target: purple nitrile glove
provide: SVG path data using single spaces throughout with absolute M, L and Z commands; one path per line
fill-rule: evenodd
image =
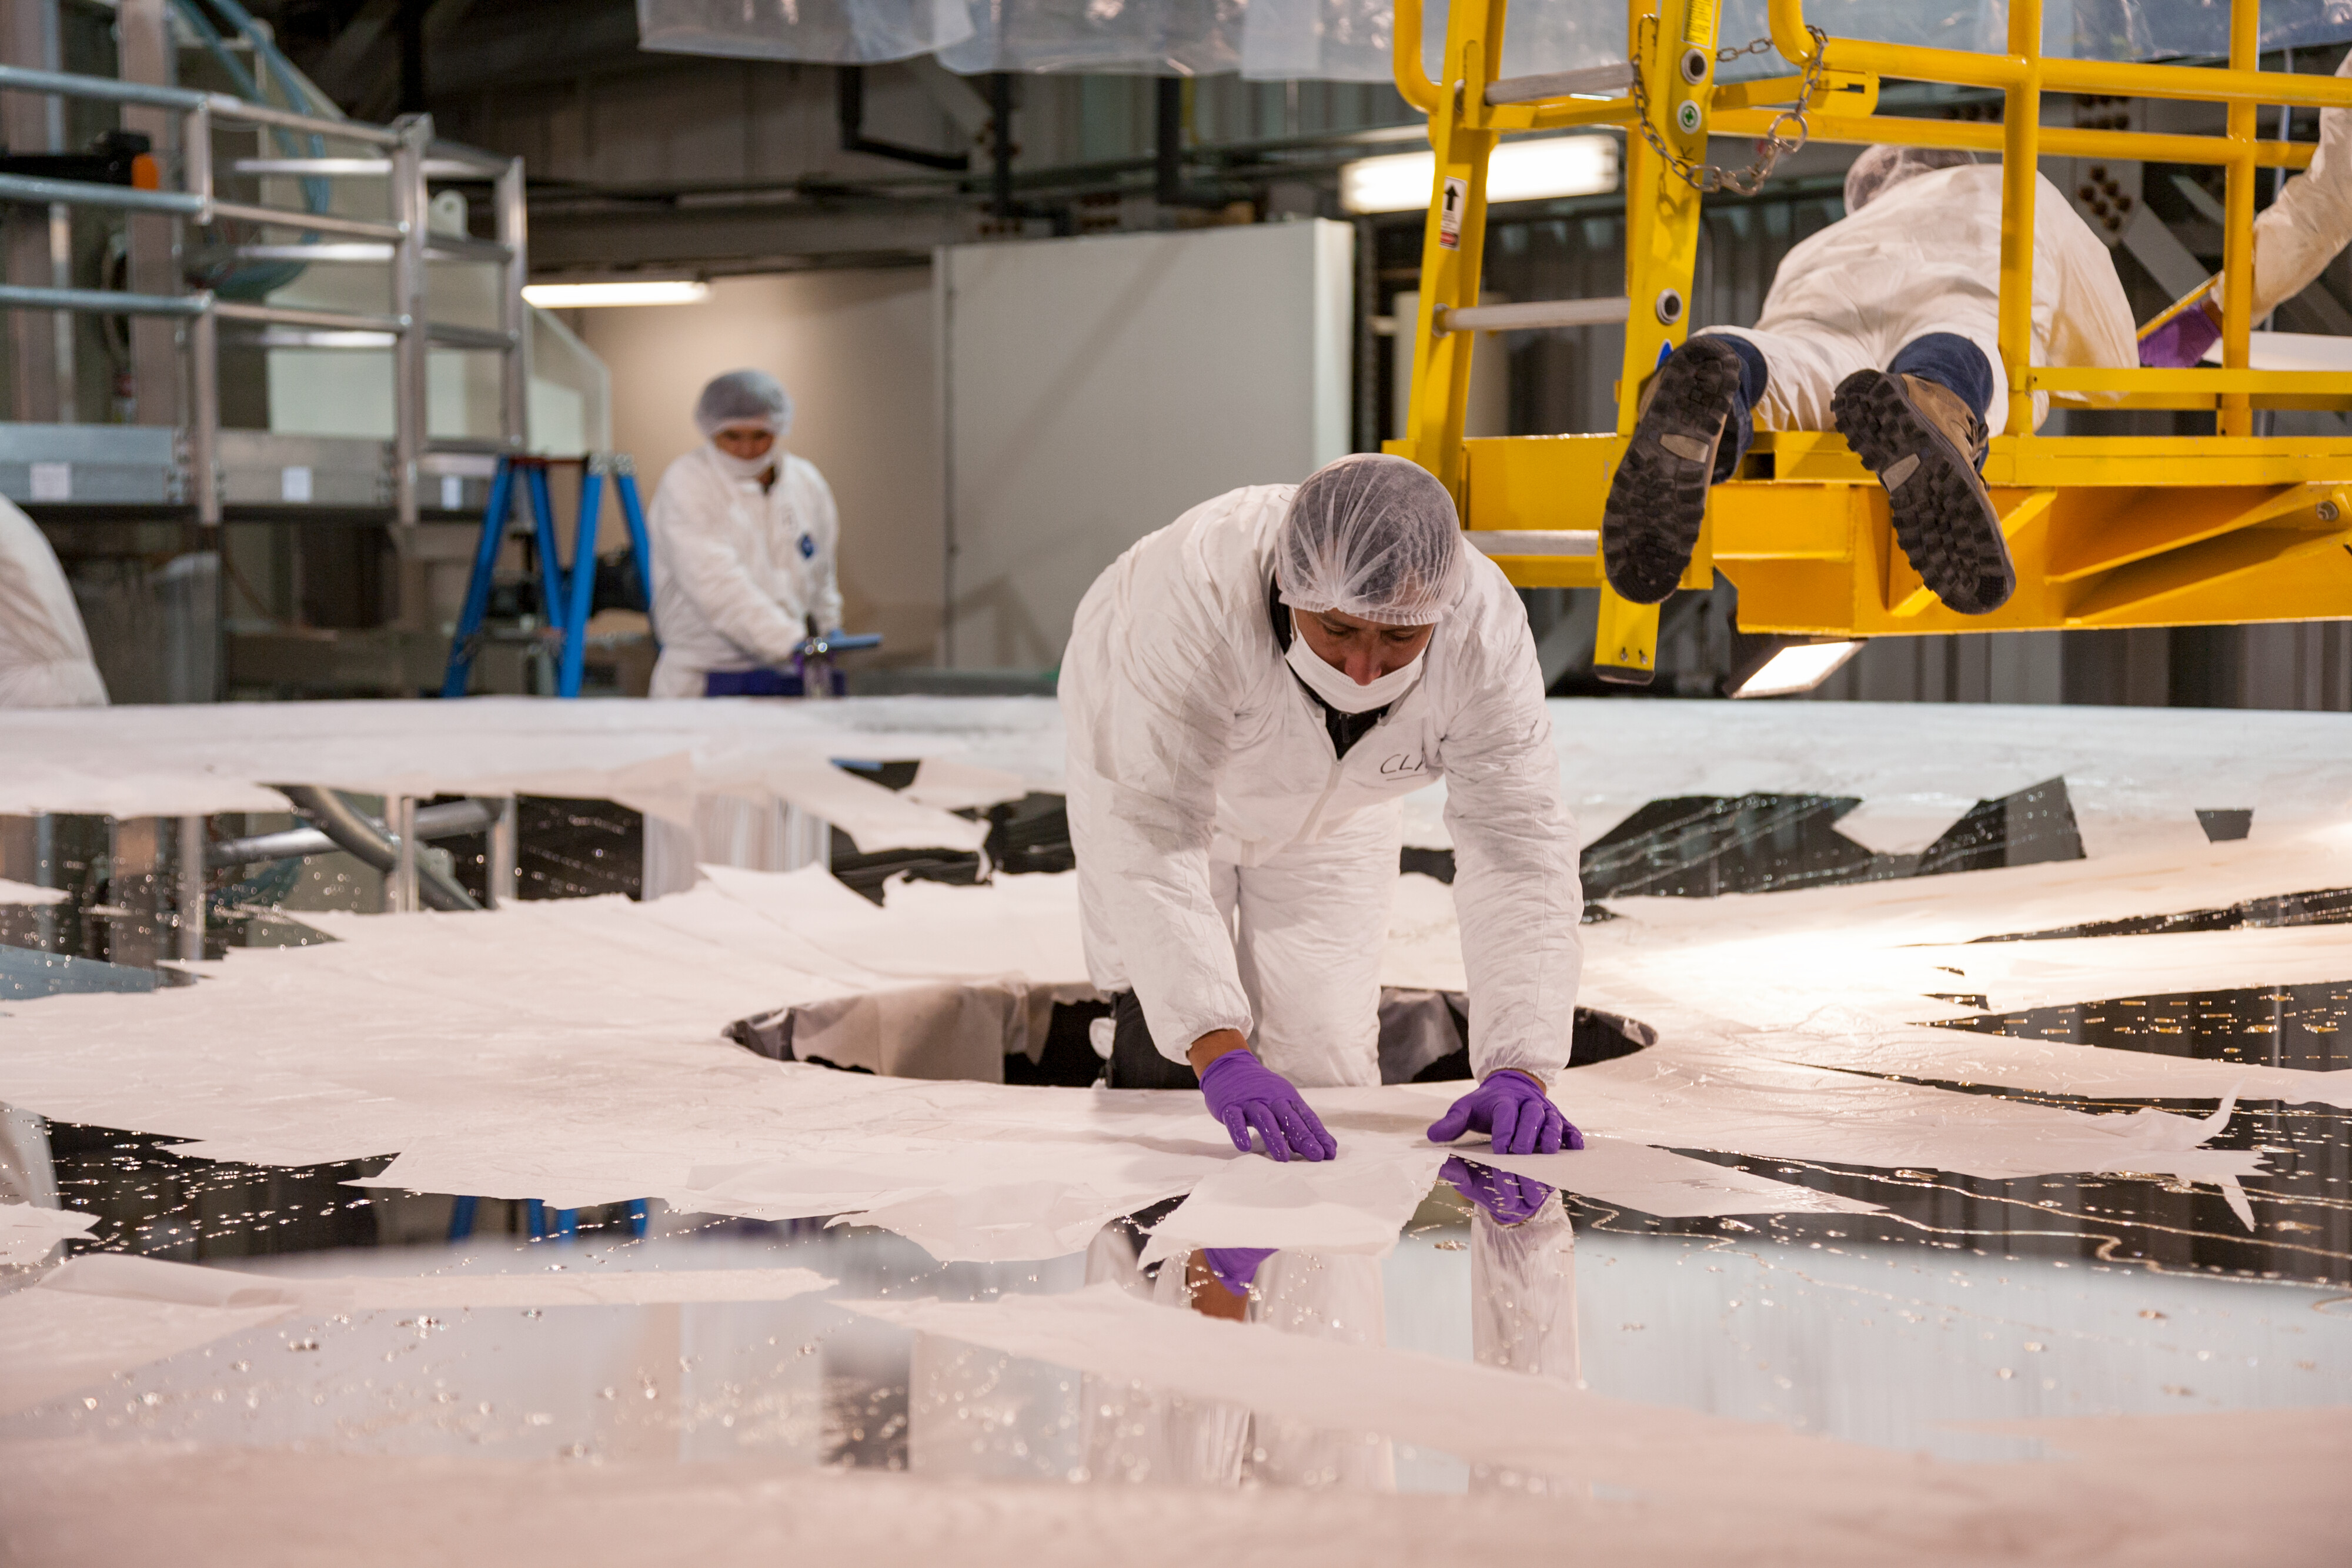
M 1250 1130 L 1255 1127 L 1263 1140 L 1266 1155 L 1285 1164 L 1294 1155 L 1314 1163 L 1336 1157 L 1337 1144 L 1287 1080 L 1263 1066 L 1249 1050 L 1234 1050 L 1213 1060 L 1201 1075 L 1201 1086 L 1210 1112 L 1223 1124 L 1238 1151 L 1250 1152 Z
M 2143 368 L 2190 368 L 2199 364 L 2206 351 L 2220 338 L 2220 330 L 2201 305 L 2192 305 L 2157 328 L 2139 342 L 2139 360 Z
M 1276 1252 L 1276 1249 L 1228 1248 L 1204 1249 L 1204 1258 L 1211 1273 L 1226 1291 L 1236 1296 L 1246 1296 L 1260 1265 Z
M 1538 1213 L 1555 1190 L 1552 1186 L 1531 1177 L 1469 1162 L 1457 1156 L 1447 1159 L 1438 1175 L 1499 1225 L 1511 1226 L 1524 1222 Z
M 1493 1152 L 1524 1154 L 1581 1150 L 1585 1145 L 1580 1131 L 1569 1124 L 1535 1080 L 1513 1069 L 1495 1071 L 1469 1093 L 1458 1099 L 1443 1117 L 1430 1126 L 1426 1134 L 1433 1143 L 1451 1143 L 1466 1131 L 1490 1133 Z

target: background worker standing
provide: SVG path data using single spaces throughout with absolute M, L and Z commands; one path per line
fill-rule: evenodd
M 793 416 L 792 402 L 776 378 L 756 370 L 739 370 L 713 379 L 700 392 L 693 416 L 706 444 L 672 463 L 663 474 L 648 515 L 653 557 L 655 618 L 663 644 L 648 694 L 654 697 L 803 695 L 797 659 L 808 637 L 839 630 L 843 605 L 837 581 L 838 517 L 832 493 L 815 465 L 783 450 Z

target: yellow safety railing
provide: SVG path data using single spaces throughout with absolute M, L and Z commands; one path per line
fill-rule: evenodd
M 1824 48 L 1830 64 L 1853 71 L 2004 90 L 2006 100 L 2000 133 L 2005 175 L 1999 342 L 2011 382 L 2011 430 L 2030 434 L 2032 391 L 2058 387 L 2031 365 L 2035 163 L 2042 154 L 2216 163 L 2226 168 L 2223 277 L 2223 370 L 2244 371 L 2250 363 L 2254 176 L 2260 166 L 2305 166 L 2309 153 L 2292 161 L 2257 137 L 2256 110 L 2264 104 L 2352 109 L 2352 80 L 2258 71 L 2259 0 L 2231 0 L 2229 67 L 2221 68 L 2045 58 L 2041 54 L 2042 0 L 2010 0 L 2008 53 L 1999 56 L 1835 38 L 1817 45 L 1804 20 L 1802 0 L 1771 0 L 1769 17 L 1775 47 L 1801 64 Z M 2040 98 L 2043 90 L 2220 102 L 2228 109 L 2224 138 L 2165 136 L 2161 152 L 2146 134 L 2096 130 L 2053 134 L 2040 124 Z M 2068 373 L 2071 391 L 2158 391 L 2147 371 Z M 2252 431 L 2249 387 L 2221 389 L 2220 434 L 2242 435 Z M 1916 130 L 1873 123 L 1868 140 L 1906 142 Z M 1815 135 L 1828 141 L 1857 128 L 1824 126 Z
M 1436 81 L 1423 68 L 1423 0 L 1396 0 L 1393 67 L 1400 94 L 1426 113 L 1437 167 L 1425 228 L 1407 427 L 1388 447 L 1422 464 L 1449 486 L 1473 531 L 1591 529 L 1649 372 L 1685 336 L 1703 187 L 1752 190 L 1776 154 L 1807 141 L 1957 148 L 1999 153 L 2004 172 L 1999 335 L 2009 414 L 1988 470 L 2024 576 L 2049 549 L 2049 581 L 2020 596 L 2021 620 L 1990 617 L 1972 625 L 2088 623 L 2075 611 L 2096 601 L 2108 623 L 2158 615 L 2153 591 L 2133 600 L 2123 579 L 2070 599 L 2056 585 L 2086 578 L 2074 538 L 2084 508 L 2051 503 L 2067 485 L 2205 486 L 2227 517 L 2279 528 L 2278 509 L 2252 493 L 2223 502 L 2214 486 L 2333 486 L 2352 479 L 2352 442 L 2252 438 L 2254 406 L 2352 408 L 2352 374 L 2251 369 L 2253 186 L 2260 170 L 2307 167 L 2312 147 L 2257 137 L 2261 105 L 2352 110 L 2352 79 L 2258 70 L 2259 0 L 2232 0 L 2228 65 L 2213 68 L 2043 57 L 2042 0 L 2010 0 L 2005 52 L 1982 53 L 1832 37 L 1807 23 L 1802 0 L 1769 0 L 1770 42 L 1796 74 L 1717 86 L 1718 0 L 1629 0 L 1627 68 L 1498 83 L 1505 0 L 1454 0 Z M 1627 318 L 1616 435 L 1463 442 L 1475 318 L 1451 330 L 1449 315 L 1477 306 L 1488 157 L 1503 135 L 1584 126 L 1625 128 Z M 2032 362 L 2036 164 L 2042 155 L 2208 165 L 2225 170 L 2221 367 L 2184 370 L 2053 368 Z M 1853 584 L 1875 570 L 1885 604 L 1787 612 L 1778 621 L 1853 630 L 1957 630 L 1939 611 L 1925 612 L 1899 562 L 1864 537 L 1870 507 L 1838 487 L 1868 481 L 1834 436 L 1771 437 L 1773 479 L 1796 482 L 1780 502 L 1749 497 L 1710 516 L 1685 585 L 1704 587 L 1717 560 L 1771 564 L 1742 568 L 1742 622 L 1754 605 L 1767 623 L 1800 598 L 1789 563 L 1836 559 Z M 2221 136 L 2042 125 L 2044 91 L 2216 102 L 2227 110 Z M 2035 437 L 2032 410 L 2037 392 L 2114 407 L 2200 407 L 2217 411 L 2213 437 Z M 1993 89 L 2006 95 L 2000 124 L 1878 115 L 1882 78 Z M 1646 670 L 1656 612 L 1604 592 L 1601 664 L 1611 664 L 1613 637 L 1630 670 Z M 1597 583 L 1590 550 L 1497 558 L 1519 582 Z M 1709 137 L 1755 137 L 1765 149 L 1758 168 L 1727 179 L 1706 163 Z M 2180 607 L 2192 589 L 2167 588 L 2172 615 L 2229 619 L 2226 604 Z M 2311 506 L 2312 528 L 2341 516 L 2333 499 Z M 2242 539 L 2232 559 L 2263 555 Z M 1473 472 L 1488 476 L 1474 505 Z
M 2245 372 L 2250 363 L 2252 199 L 2257 170 L 2307 168 L 2313 147 L 2259 138 L 2254 115 L 2262 105 L 2352 109 L 2352 79 L 2255 70 L 2259 0 L 2233 0 L 2227 68 L 2042 57 L 2041 0 L 2011 0 L 2008 54 L 1996 55 L 1832 37 L 1816 47 L 1800 0 L 1770 0 L 1772 44 L 1801 70 L 1823 51 L 1827 104 L 1804 115 L 1807 140 L 1837 143 L 1883 143 L 1999 152 L 2005 169 L 2000 344 L 2011 381 L 2011 431 L 2028 434 L 2035 391 L 2144 394 L 2158 399 L 2191 392 L 2221 397 L 2221 434 L 2251 433 L 2249 392 L 2340 396 L 2347 388 L 2326 372 L 2271 372 L 2281 380 L 2245 381 L 2135 370 L 2058 371 L 2031 365 L 2033 169 L 2041 155 L 2215 165 L 2226 168 L 2222 369 Z M 1460 214 L 1461 246 L 1483 221 L 1483 155 L 1504 132 L 1635 123 L 1633 97 L 1501 105 L 1484 102 L 1500 51 L 1506 7 L 1490 0 L 1454 6 L 1447 40 L 1444 85 L 1430 80 L 1422 63 L 1422 0 L 1398 0 L 1393 66 L 1400 94 L 1430 115 L 1433 145 L 1444 141 L 1430 229 L 1433 246 L 1447 177 L 1469 178 L 1468 206 Z M 2046 90 L 2221 102 L 2229 113 L 2221 137 L 2041 125 L 2039 96 Z M 1802 75 L 1711 88 L 1710 81 L 1683 83 L 1704 133 L 1765 137 L 1802 87 Z M 2001 124 L 1884 116 L 1874 113 L 1881 78 L 2003 89 L 2008 98 Z M 1637 41 L 1659 36 L 1663 12 L 1679 12 L 1685 43 L 1704 29 L 1711 57 L 1716 7 L 1706 0 L 1633 0 L 1629 25 L 1639 69 L 1653 70 L 1666 51 Z M 1475 270 L 1455 267 L 1472 280 L 1472 290 L 1449 300 L 1423 278 L 1422 313 L 1475 302 Z M 1446 376 L 1448 401 L 1460 397 L 1467 344 L 1457 373 Z M 1441 260 L 1465 260 L 1456 245 Z

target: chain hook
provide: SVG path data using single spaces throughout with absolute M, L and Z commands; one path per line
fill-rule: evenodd
M 1639 47 L 1634 51 L 1632 93 L 1642 135 L 1677 177 L 1703 194 L 1726 190 L 1743 196 L 1756 195 L 1780 159 L 1803 148 L 1810 133 L 1805 116 L 1821 93 L 1825 69 L 1826 34 L 1817 26 L 1806 25 L 1814 47 L 1801 71 L 1800 98 L 1794 107 L 1779 112 L 1757 144 L 1757 160 L 1745 169 L 1733 171 L 1681 158 L 1665 142 L 1653 123 Z M 1768 37 L 1741 47 L 1720 48 L 1715 53 L 1717 63 L 1727 63 L 1749 54 L 1762 54 L 1775 47 Z M 1643 19 L 1654 37 L 1655 16 Z M 1783 127 L 1793 127 L 1794 136 L 1783 135 Z

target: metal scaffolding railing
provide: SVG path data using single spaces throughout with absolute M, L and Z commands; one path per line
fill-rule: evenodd
M 394 359 L 393 471 L 395 521 L 412 525 L 417 518 L 420 463 L 429 450 L 426 400 L 428 355 L 434 346 L 500 354 L 499 450 L 520 452 L 526 442 L 529 356 L 523 288 L 527 269 L 522 162 L 435 141 L 429 116 L 407 116 L 389 126 L 302 114 L 212 92 L 0 65 L 0 89 L 168 110 L 178 114 L 177 189 L 155 189 L 26 175 L 0 175 L 0 202 L 117 209 L 205 227 L 225 221 L 354 243 L 241 244 L 231 248 L 237 259 L 390 265 L 391 308 L 384 314 L 277 306 L 221 298 L 209 289 L 176 295 L 0 284 L 0 308 L 184 319 L 186 493 L 202 525 L 221 521 L 219 322 L 390 335 Z M 215 188 L 212 134 L 224 123 L 296 131 L 372 149 L 370 155 L 238 159 L 230 167 L 239 176 L 384 179 L 388 191 L 385 218 L 359 217 L 225 199 Z M 494 329 L 431 321 L 425 272 L 430 262 L 479 263 L 499 267 L 499 324 Z M 436 180 L 488 181 L 494 187 L 495 240 L 432 235 L 427 221 L 430 182 Z

